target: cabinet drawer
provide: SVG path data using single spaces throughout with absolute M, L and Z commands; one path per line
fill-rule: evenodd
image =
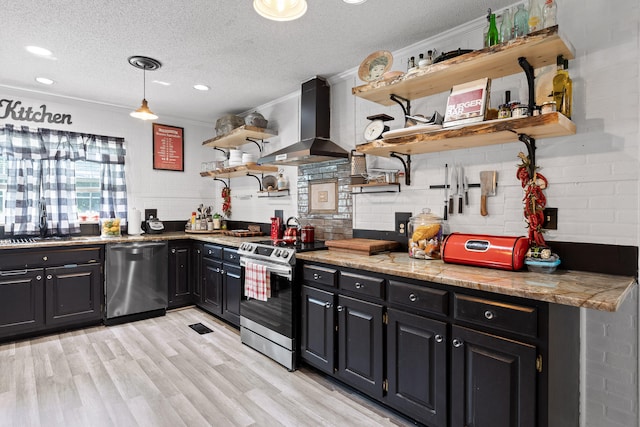
M 447 291 L 406 283 L 395 281 L 390 281 L 389 286 L 388 302 L 392 304 L 399 304 L 417 310 L 448 315 L 449 294 Z
M 99 262 L 102 258 L 102 254 L 101 247 L 75 247 L 77 248 L 64 249 L 60 250 L 52 249 L 8 250 L 0 252 L 0 269 L 14 269 L 53 266 L 69 264 L 78 264 L 92 262 Z
M 222 259 L 223 248 L 222 247 L 213 245 L 206 244 L 205 243 L 204 248 L 203 256 L 209 258 L 215 258 Z
M 454 301 L 454 315 L 456 319 L 463 320 L 480 325 L 530 336 L 534 337 L 537 336 L 537 308 L 474 297 L 459 294 L 455 294 Z
M 385 280 L 382 278 L 367 276 L 352 273 L 340 272 L 339 289 L 348 291 L 363 295 L 375 297 L 380 299 L 384 298 L 384 288 Z
M 318 266 L 310 265 L 303 265 L 303 278 L 306 283 L 322 284 L 327 286 L 336 287 L 337 279 L 337 270 Z
M 223 248 L 222 252 L 223 254 L 222 258 L 226 261 L 232 263 L 239 264 L 239 258 L 238 251 L 234 249 L 224 248 Z

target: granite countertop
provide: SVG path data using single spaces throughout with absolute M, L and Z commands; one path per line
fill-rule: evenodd
M 298 259 L 369 271 L 471 289 L 578 307 L 582 307 L 604 311 L 616 311 L 637 282 L 635 277 L 600 274 L 576 271 L 559 270 L 551 274 L 533 273 L 525 271 L 515 272 L 445 263 L 439 260 L 422 260 L 410 258 L 405 252 L 389 252 L 370 256 L 327 250 L 296 253 Z M 196 234 L 181 232 L 166 232 L 168 233 L 103 238 L 99 236 L 80 236 L 67 239 L 48 239 L 30 243 L 6 244 L 0 245 L 0 249 L 23 249 L 131 242 L 158 240 L 173 240 L 188 239 L 238 248 L 242 242 L 266 240 L 266 236 L 246 237 L 235 237 L 222 234 Z
M 473 289 L 565 305 L 613 312 L 618 309 L 630 291 L 638 283 L 634 277 L 610 275 L 575 271 L 559 270 L 551 274 L 535 273 L 524 271 L 513 272 L 487 268 L 448 264 L 440 260 L 423 260 L 410 258 L 405 252 L 390 252 L 370 256 L 329 250 L 299 253 L 295 255 L 298 259 L 375 272 L 444 284 L 462 288 Z

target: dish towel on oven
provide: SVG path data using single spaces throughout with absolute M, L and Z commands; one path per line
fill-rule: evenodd
M 244 286 L 245 296 L 248 298 L 253 298 L 262 301 L 267 301 L 267 299 L 271 297 L 270 274 L 267 270 L 266 266 L 259 264 L 250 262 L 246 262 L 245 267 L 245 279 Z

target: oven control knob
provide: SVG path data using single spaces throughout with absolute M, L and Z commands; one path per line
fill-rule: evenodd
M 282 257 L 285 258 L 289 257 L 291 253 L 292 252 L 286 251 L 284 253 L 283 251 Z
M 274 256 L 278 257 L 279 255 L 280 257 L 280 251 L 281 253 L 280 249 L 275 249 L 274 254 Z

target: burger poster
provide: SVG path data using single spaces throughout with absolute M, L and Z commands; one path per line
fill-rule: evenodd
M 443 127 L 449 127 L 478 122 L 483 121 L 488 101 L 488 94 L 490 82 L 489 78 L 485 78 L 463 84 L 454 86 L 448 98 Z

